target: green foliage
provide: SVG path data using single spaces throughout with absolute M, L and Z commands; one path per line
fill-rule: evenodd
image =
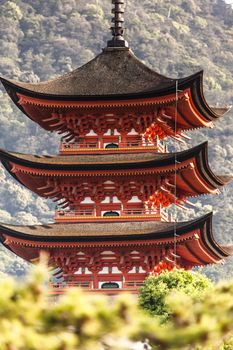
M 144 313 L 138 309 L 136 299 L 126 295 L 110 300 L 106 296 L 85 294 L 78 289 L 69 289 L 65 295 L 55 302 L 51 298 L 48 294 L 47 283 L 47 273 L 43 265 L 39 265 L 23 286 L 8 278 L 0 282 L 0 350 L 7 350 L 104 350 L 131 350 L 135 341 L 145 342 L 145 339 L 155 350 L 185 350 L 189 349 L 210 350 L 232 350 L 231 341 L 221 346 L 221 338 L 228 337 L 233 331 L 233 282 L 222 284 L 206 292 L 201 300 L 197 298 L 182 292 L 175 291 L 167 297 L 167 303 L 172 312 L 173 317 L 170 322 L 161 326 L 159 320 Z M 202 282 L 197 282 L 198 288 L 206 283 Z
M 198 28 L 202 29 L 206 28 L 208 24 L 207 20 L 201 17 L 197 16 L 194 21 L 194 23 Z
M 140 290 L 139 297 L 139 303 L 140 307 L 148 311 L 151 315 L 156 316 L 160 316 L 161 322 L 167 321 L 172 314 L 172 310 L 169 309 L 169 305 L 167 303 L 167 297 L 172 291 L 181 292 L 194 298 L 202 298 L 203 292 L 212 287 L 211 281 L 207 278 L 199 273 L 195 272 L 191 272 L 183 270 L 178 270 L 176 269 L 170 272 L 166 271 L 158 276 L 151 276 L 147 278 L 144 284 Z
M 4 5 L 2 5 L 1 11 L 1 15 L 5 17 L 11 18 L 15 20 L 21 20 L 23 16 L 22 12 L 20 8 L 15 2 L 11 1 L 7 1 Z
M 222 350 L 233 350 L 233 338 L 228 341 L 226 342 L 225 343 L 221 349 Z
M 87 4 L 85 8 L 82 13 L 85 17 L 86 15 L 87 20 L 96 20 L 98 18 L 103 18 L 104 14 L 102 8 L 93 4 Z

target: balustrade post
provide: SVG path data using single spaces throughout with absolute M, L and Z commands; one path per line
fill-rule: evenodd
M 103 149 L 104 147 L 103 138 L 103 134 L 100 134 L 99 137 L 99 142 L 98 140 L 99 144 L 99 149 Z
M 120 149 L 122 147 L 121 143 L 122 145 L 122 139 L 121 135 L 119 135 L 118 140 L 118 144 Z
M 92 270 L 93 280 L 93 289 L 98 289 L 98 271 L 94 270 Z
M 121 136 L 121 141 L 122 147 L 126 147 L 127 145 L 127 134 L 126 133 L 122 133 Z

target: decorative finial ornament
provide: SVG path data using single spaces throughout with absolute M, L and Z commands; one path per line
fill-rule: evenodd
M 124 0 L 112 0 L 112 4 L 114 5 L 112 12 L 114 15 L 113 19 L 112 17 L 112 22 L 113 24 L 111 28 L 112 34 L 112 40 L 108 41 L 107 47 L 115 48 L 128 47 L 128 43 L 125 40 L 123 36 L 124 34 L 124 16 L 123 18 L 124 12 Z

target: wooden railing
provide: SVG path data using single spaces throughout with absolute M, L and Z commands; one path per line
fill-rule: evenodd
M 85 289 L 85 288 L 90 289 L 91 287 L 91 282 L 82 281 L 78 282 L 77 281 L 75 282 L 69 282 L 53 283 L 50 284 L 50 288 L 55 289 L 53 290 L 60 289 L 66 289 L 74 287 L 79 287 Z
M 124 283 L 124 288 L 134 288 L 138 289 L 139 288 L 143 285 L 143 281 L 128 281 Z
M 140 140 L 141 141 L 133 141 L 121 142 L 117 143 L 118 147 L 114 148 L 108 148 L 101 146 L 99 142 L 90 142 L 80 143 L 76 142 L 72 143 L 61 142 L 60 147 L 60 152 L 61 154 L 65 153 L 65 154 L 69 153 L 92 152 L 106 152 L 106 153 L 111 151 L 118 152 L 122 151 L 123 149 L 132 150 L 142 149 L 143 150 L 150 149 L 162 153 L 166 151 L 166 147 L 161 143 L 159 141 L 157 145 L 153 143 L 149 142 L 145 142 Z
M 57 284 L 51 283 L 50 286 L 50 295 L 54 295 L 54 296 L 63 294 L 70 288 L 82 288 L 82 290 L 87 292 L 90 293 L 107 294 L 111 295 L 128 292 L 128 293 L 137 294 L 139 289 L 142 285 L 144 281 L 129 281 L 124 283 L 124 287 L 122 288 L 115 288 L 109 289 L 99 288 L 97 289 L 93 288 L 92 283 L 90 282 L 77 282 L 67 283 L 61 284 L 63 283 Z
M 95 216 L 96 214 L 96 210 L 87 209 L 83 210 L 63 210 L 57 209 L 55 212 L 55 217 L 60 217 L 67 216 L 65 217 L 74 216 Z
M 129 217 L 133 220 L 134 219 L 139 219 L 141 215 L 145 219 L 156 219 L 164 221 L 171 221 L 171 218 L 164 209 L 157 210 L 151 209 L 137 209 L 133 209 L 129 209 L 117 210 L 115 211 L 119 213 L 119 217 L 115 214 L 114 216 L 114 208 L 109 211 L 107 216 L 98 216 L 96 213 L 96 209 L 72 210 L 61 210 L 57 209 L 55 212 L 55 221 L 59 222 L 64 221 L 76 221 L 74 220 L 80 221 L 89 219 L 94 221 L 95 219 L 98 221 L 105 221 L 103 220 L 110 221 L 108 220 L 120 221 L 124 219 L 124 217 Z M 106 208 L 104 211 L 108 211 Z M 111 216 L 111 210 L 113 213 Z

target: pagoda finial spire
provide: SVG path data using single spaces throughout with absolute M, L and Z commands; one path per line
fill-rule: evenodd
M 123 18 L 124 12 L 124 0 L 112 0 L 112 4 L 114 5 L 112 12 L 114 15 L 113 19 L 112 17 L 112 22 L 113 24 L 111 28 L 112 34 L 112 40 L 108 41 L 108 47 L 115 48 L 128 47 L 128 43 L 125 40 L 123 36 L 124 34 L 124 16 Z

